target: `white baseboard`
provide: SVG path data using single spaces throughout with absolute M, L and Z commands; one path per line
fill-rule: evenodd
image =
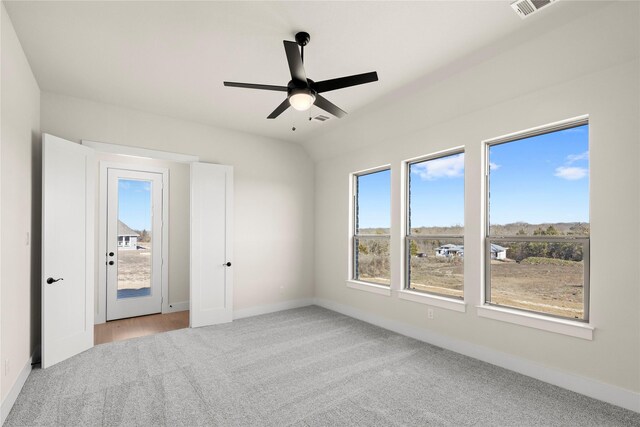
M 383 318 L 378 315 L 322 298 L 315 298 L 315 304 L 328 309 L 412 338 L 468 356 L 572 391 L 640 413 L 640 393 L 609 384 L 593 379 L 548 367 L 526 359 L 460 340 L 442 335 L 398 321 Z
M 238 319 L 285 310 L 307 306 L 314 304 L 314 298 L 306 298 L 304 299 L 291 300 L 278 303 L 258 306 L 235 310 L 233 312 L 233 320 Z
M 39 346 L 27 361 L 20 372 L 14 384 L 11 388 L 8 394 L 0 406 L 0 426 L 3 425 L 11 410 L 30 373 L 32 369 L 32 364 L 39 352 Z
M 183 311 L 189 310 L 189 301 L 184 301 L 182 302 L 170 303 L 167 308 L 165 312 L 169 313 Z

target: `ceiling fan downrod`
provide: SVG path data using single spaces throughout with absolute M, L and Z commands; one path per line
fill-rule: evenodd
M 304 48 L 310 41 L 310 35 L 306 32 L 299 32 L 295 34 L 295 39 L 297 43 L 297 44 L 301 46 L 301 59 L 303 63 L 304 61 Z

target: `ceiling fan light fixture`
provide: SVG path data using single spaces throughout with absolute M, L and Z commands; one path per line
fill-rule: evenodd
M 310 90 L 305 89 L 293 91 L 289 96 L 289 102 L 292 107 L 296 110 L 301 111 L 305 111 L 309 109 L 313 105 L 315 101 L 315 95 Z

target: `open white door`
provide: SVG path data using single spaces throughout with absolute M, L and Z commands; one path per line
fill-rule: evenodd
M 94 273 L 95 161 L 93 149 L 43 133 L 42 270 L 42 367 L 47 368 L 94 346 Z
M 233 313 L 232 304 L 233 300 L 232 289 L 232 215 L 233 193 L 233 169 L 229 166 L 200 163 L 191 163 L 191 212 L 190 321 L 191 328 L 233 321 Z

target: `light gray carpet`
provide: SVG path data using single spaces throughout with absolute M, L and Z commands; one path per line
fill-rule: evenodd
M 640 415 L 440 348 L 429 345 L 318 307 L 307 307 L 235 321 L 231 324 L 195 329 L 186 329 L 115 343 L 101 345 L 47 370 L 36 369 L 31 374 L 6 422 L 6 426 L 61 425 L 176 425 L 273 426 L 294 425 L 313 426 L 382 425 L 519 426 L 539 425 L 592 426 L 640 425 Z

